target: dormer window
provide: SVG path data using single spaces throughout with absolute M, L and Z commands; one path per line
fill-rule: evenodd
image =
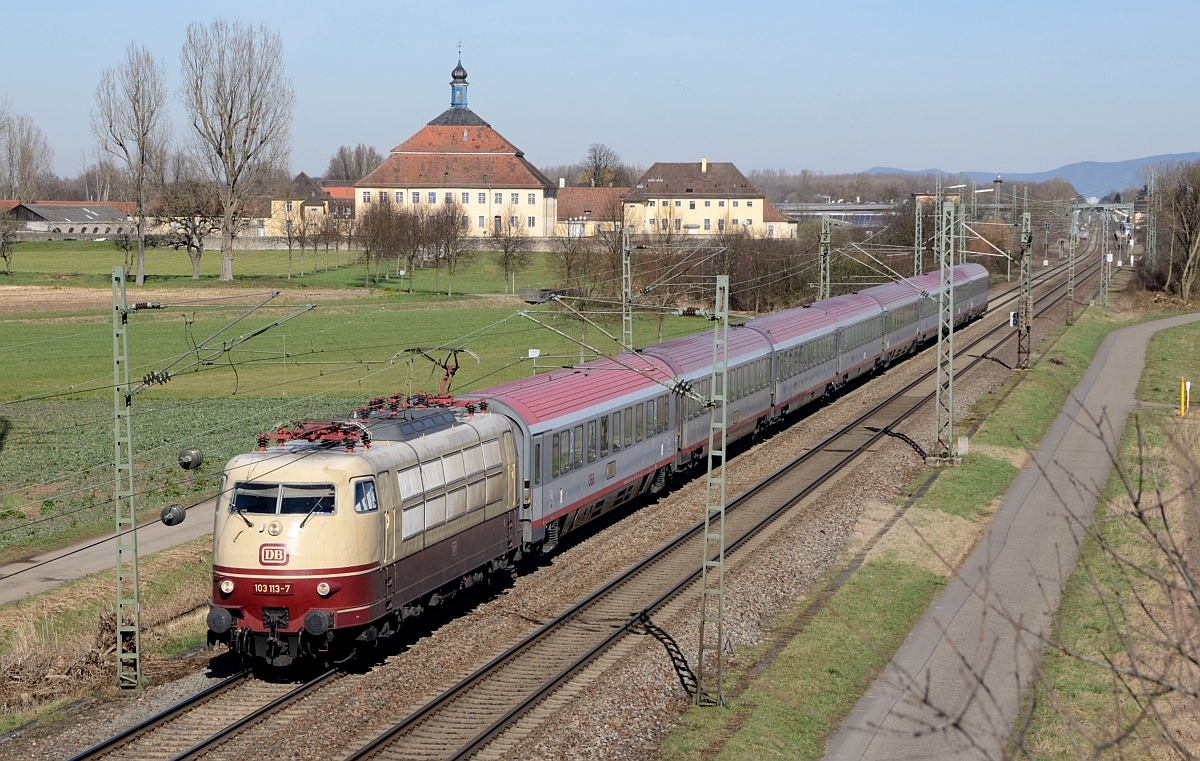
M 467 143 L 468 139 L 468 130 L 464 129 L 462 135 L 462 141 Z

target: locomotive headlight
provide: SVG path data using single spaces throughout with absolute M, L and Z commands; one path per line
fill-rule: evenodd
M 231 594 L 234 589 L 234 582 L 229 579 L 225 579 L 220 582 L 219 587 L 220 591 L 226 595 Z
M 319 596 L 325 597 L 329 595 L 331 590 L 329 583 L 325 582 L 321 582 L 317 584 L 316 589 Z

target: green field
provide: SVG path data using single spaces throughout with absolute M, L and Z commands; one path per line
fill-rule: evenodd
M 367 298 L 314 301 L 316 307 L 226 352 L 221 341 L 249 334 L 304 307 L 304 291 L 288 290 L 289 303 L 257 310 L 197 353 L 194 347 L 247 310 L 228 301 L 191 301 L 178 308 L 133 313 L 129 329 L 132 374 L 136 379 L 178 361 L 178 375 L 137 395 L 134 402 L 135 453 L 138 470 L 138 502 L 148 519 L 166 502 L 195 502 L 213 491 L 224 460 L 253 446 L 256 434 L 280 422 L 345 414 L 374 395 L 438 391 L 444 370 L 408 348 L 424 348 L 433 359 L 445 361 L 449 347 L 470 349 L 480 360 L 463 353 L 453 390 L 474 390 L 533 374 L 528 349 L 539 349 L 538 369 L 578 363 L 580 346 L 517 314 L 525 308 L 569 335 L 581 336 L 581 322 L 553 305 L 532 306 L 500 297 L 501 281 L 489 256 L 481 255 L 455 283 L 495 286 L 490 297 L 464 295 L 456 299 L 373 289 Z M 111 529 L 112 387 L 112 320 L 108 308 L 77 310 L 56 306 L 52 298 L 36 312 L 0 314 L 0 562 Z M 78 271 L 75 285 L 95 284 L 106 301 L 110 267 L 121 262 L 121 253 L 105 243 L 34 244 L 18 256 L 17 270 L 39 250 L 46 274 Z M 669 317 L 661 324 L 664 339 L 708 328 L 703 319 Z M 207 463 L 199 472 L 185 473 L 174 464 L 179 449 L 195 446 L 206 453 Z M 635 321 L 635 344 L 644 345 L 658 341 L 658 319 L 639 315 Z M 585 342 L 603 352 L 614 352 L 618 344 L 589 326 Z M 263 284 L 238 280 L 248 291 L 234 302 L 243 305 L 259 301 Z M 241 255 L 243 265 L 256 258 L 279 265 L 281 252 L 251 252 Z M 150 257 L 173 257 L 177 269 L 187 269 L 187 255 L 150 251 Z M 619 332 L 619 319 L 612 315 L 598 318 L 609 332 Z M 194 282 L 185 278 L 147 284 L 190 287 Z M 313 281 L 352 273 L 345 269 L 312 277 Z M 544 256 L 539 256 L 540 271 L 548 272 Z

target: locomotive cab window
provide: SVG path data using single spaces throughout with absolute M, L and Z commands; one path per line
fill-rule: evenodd
M 355 492 L 355 496 L 354 509 L 356 513 L 363 513 L 376 512 L 378 509 L 378 503 L 375 488 L 375 483 L 373 479 L 366 479 L 354 482 Z
M 335 489 L 333 484 L 270 484 L 241 482 L 236 485 L 230 505 L 230 512 L 261 514 L 331 514 L 335 512 Z

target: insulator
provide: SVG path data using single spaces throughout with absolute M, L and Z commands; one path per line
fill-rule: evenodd
M 265 433 L 260 433 L 257 440 L 259 451 L 265 451 L 267 446 L 268 440 L 268 435 Z
M 479 405 L 479 410 L 482 412 L 486 412 L 488 408 L 488 404 L 486 400 L 480 400 Z

